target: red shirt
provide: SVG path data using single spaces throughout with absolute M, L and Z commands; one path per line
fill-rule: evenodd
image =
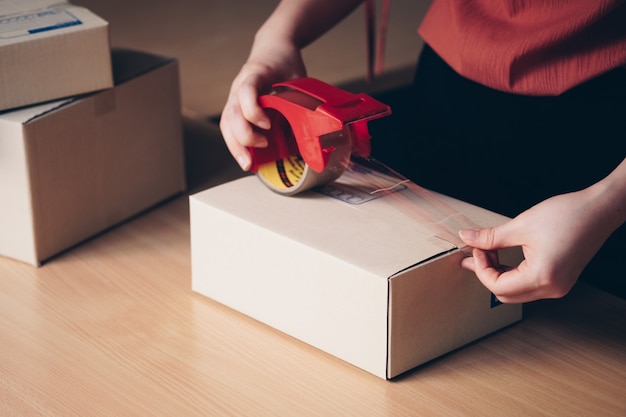
M 528 95 L 557 95 L 581 83 L 613 69 L 626 65 L 626 0 L 434 0 L 419 29 L 419 34 L 452 68 L 465 77 L 497 90 Z

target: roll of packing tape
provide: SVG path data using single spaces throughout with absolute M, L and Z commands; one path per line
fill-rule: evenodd
M 282 159 L 258 166 L 257 176 L 268 188 L 277 193 L 284 195 L 293 195 L 318 186 L 332 182 L 342 175 L 349 163 L 352 149 L 351 138 L 351 130 L 349 126 L 345 126 L 343 130 L 321 137 L 322 147 L 332 149 L 328 162 L 323 171 L 318 173 L 309 167 L 300 156 L 295 155 Z
M 389 107 L 364 94 L 353 94 L 312 78 L 305 77 L 274 84 L 272 92 L 259 97 L 259 103 L 270 119 L 271 128 L 266 132 L 268 139 L 268 146 L 261 148 L 249 148 L 253 160 L 251 169 L 269 189 L 284 195 L 293 195 L 320 185 L 331 182 L 341 176 L 348 166 L 352 152 L 363 155 L 369 154 L 369 134 L 366 124 L 368 120 L 388 115 L 391 111 Z

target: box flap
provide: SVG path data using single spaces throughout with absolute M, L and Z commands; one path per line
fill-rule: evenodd
M 246 177 L 229 184 L 216 187 L 209 193 L 198 193 L 194 197 L 208 204 L 279 234 L 336 257 L 385 279 L 397 272 L 455 248 L 454 244 L 439 237 L 430 228 L 411 216 L 411 212 L 419 212 L 419 202 L 411 201 L 409 188 L 405 187 L 397 192 L 389 193 L 360 204 L 351 204 L 336 198 L 332 204 L 328 204 L 329 197 L 317 191 L 310 191 L 294 197 L 281 196 L 269 190 L 256 177 Z M 283 211 L 287 213 L 300 213 L 298 217 L 284 216 Z M 354 231 L 355 218 L 362 227 Z M 257 210 L 260 205 L 269 206 L 271 209 Z M 350 177 L 345 174 L 338 183 Z

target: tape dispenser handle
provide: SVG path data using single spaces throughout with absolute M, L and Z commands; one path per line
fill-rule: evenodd
M 353 151 L 365 156 L 369 154 L 369 134 L 366 121 L 391 114 L 391 110 L 388 106 L 364 94 L 353 94 L 311 77 L 305 77 L 274 84 L 272 93 L 259 97 L 260 106 L 268 110 L 272 126 L 268 132 L 268 148 L 250 148 L 252 159 L 252 172 L 256 172 L 260 165 L 281 159 L 299 153 L 304 161 L 316 172 L 322 172 L 326 166 L 333 148 L 323 148 L 321 136 L 342 130 L 346 124 L 350 124 L 353 132 Z

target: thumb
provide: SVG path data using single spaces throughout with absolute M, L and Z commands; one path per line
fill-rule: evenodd
M 507 246 L 500 237 L 502 234 L 499 227 L 488 227 L 490 228 L 474 229 L 464 229 L 459 231 L 459 235 L 462 241 L 469 246 L 485 250 L 496 250 Z

